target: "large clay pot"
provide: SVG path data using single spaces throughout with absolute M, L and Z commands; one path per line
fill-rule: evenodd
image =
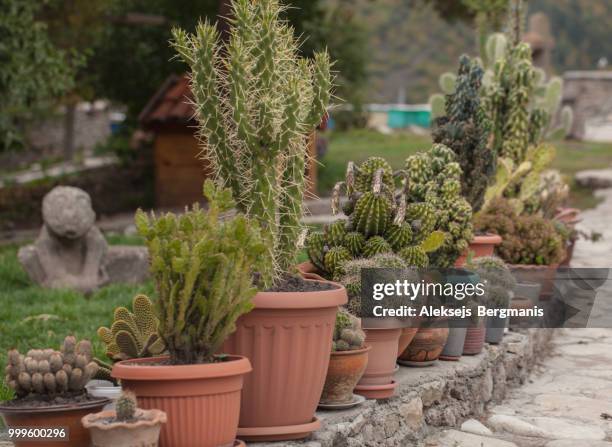
M 232 355 L 226 361 L 206 364 L 178 365 L 159 364 L 167 361 L 167 357 L 158 357 L 129 360 L 116 363 L 113 367 L 112 376 L 121 380 L 122 388 L 132 390 L 137 396 L 139 406 L 144 409 L 159 409 L 167 413 L 167 423 L 161 430 L 160 447 L 213 447 L 231 445 L 235 442 L 241 403 L 241 392 L 245 375 L 251 371 L 251 365 L 248 358 Z
M 448 361 L 456 361 L 460 359 L 463 353 L 464 345 L 467 332 L 467 327 L 450 327 L 448 337 L 446 343 L 442 352 L 438 359 Z
M 528 265 L 512 264 L 508 266 L 519 283 L 536 283 L 541 285 L 539 299 L 542 301 L 547 301 L 551 299 L 553 292 L 554 280 L 559 264 L 543 265 Z
M 165 412 L 158 410 L 143 410 L 139 409 L 136 414 L 136 421 L 128 421 L 130 422 L 119 421 L 108 423 L 107 419 L 114 419 L 116 416 L 116 410 L 111 410 L 103 411 L 98 413 L 90 414 L 82 418 L 82 423 L 84 427 L 90 431 L 92 442 L 92 447 L 157 447 L 162 424 L 166 423 L 167 417 Z
M 465 265 L 469 253 L 472 252 L 472 256 L 474 259 L 479 257 L 492 256 L 497 245 L 501 244 L 502 239 L 499 235 L 493 234 L 486 234 L 484 235 L 476 235 L 469 245 L 468 249 L 455 261 L 455 267 L 461 267 Z
M 432 364 L 439 358 L 448 337 L 449 331 L 448 327 L 421 327 L 418 331 L 411 343 L 399 359 L 399 363 L 406 366 L 428 366 Z
M 366 335 L 365 344 L 371 347 L 369 355 L 367 367 L 361 379 L 355 389 L 355 393 L 363 396 L 369 399 L 385 399 L 391 397 L 394 393 L 397 384 L 393 379 L 396 368 L 396 364 L 398 348 L 398 344 L 402 329 L 398 328 L 363 328 Z
M 486 332 L 486 328 L 484 319 L 475 327 L 468 327 L 466 333 L 464 347 L 463 351 L 463 355 L 476 355 L 483 351 Z
M 19 441 L 13 440 L 15 447 L 39 447 L 44 446 L 55 447 L 90 447 L 91 440 L 89 431 L 81 425 L 81 419 L 89 413 L 99 411 L 111 401 L 105 398 L 89 402 L 76 404 L 58 405 L 52 407 L 27 409 L 4 406 L 0 406 L 0 411 L 8 427 L 31 428 L 66 428 L 68 432 L 68 440 L 55 441 L 47 440 L 43 442 L 39 439 L 33 441 L 23 440 Z
M 331 353 L 329 365 L 324 387 L 320 399 L 320 403 L 325 404 L 341 404 L 351 402 L 353 398 L 353 391 L 358 382 L 362 377 L 368 363 L 368 353 L 371 349 L 369 345 L 359 350 L 337 351 Z
M 346 290 L 340 285 L 334 283 L 335 289 L 310 292 L 260 292 L 253 298 L 254 310 L 238 319 L 235 333 L 230 336 L 222 348 L 224 352 L 249 357 L 254 370 L 245 380 L 242 397 L 238 438 L 252 441 L 268 441 L 298 439 L 303 438 L 320 427 L 320 422 L 314 415 L 324 385 L 331 352 L 333 332 L 338 306 L 347 303 Z
M 398 357 L 400 357 L 413 340 L 415 336 L 418 331 L 418 327 L 410 327 L 408 328 L 403 328 L 398 342 Z

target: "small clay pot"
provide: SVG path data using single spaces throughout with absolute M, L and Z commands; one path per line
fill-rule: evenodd
M 413 340 L 415 336 L 418 331 L 418 327 L 413 327 L 409 328 L 403 328 L 399 339 L 398 346 L 398 357 L 400 357 Z
M 42 445 L 52 447 L 90 447 L 91 438 L 89 432 L 81 425 L 81 419 L 89 413 L 99 411 L 111 401 L 105 398 L 92 401 L 75 404 L 58 405 L 50 407 L 31 408 L 5 407 L 0 406 L 0 413 L 3 417 L 8 427 L 33 428 L 64 427 L 69 430 L 69 439 L 55 442 L 49 440 L 42 443 L 38 440 L 32 441 L 28 440 L 14 441 L 15 447 L 41 447 Z
M 484 235 L 476 235 L 470 243 L 468 249 L 455 261 L 455 267 L 461 267 L 465 265 L 469 253 L 471 252 L 474 259 L 487 256 L 492 256 L 497 245 L 501 244 L 502 239 L 499 235 L 488 233 Z
M 467 327 L 449 327 L 449 334 L 446 343 L 442 352 L 439 358 L 440 360 L 449 361 L 456 361 L 460 359 L 463 353 L 464 345 L 466 337 L 467 331 Z
M 463 351 L 463 355 L 476 355 L 482 352 L 484 345 L 486 330 L 485 322 L 484 320 L 479 323 L 478 327 L 468 327 L 466 333 L 464 346 Z
M 342 404 L 351 402 L 353 399 L 353 390 L 365 371 L 368 361 L 368 353 L 371 349 L 368 345 L 361 349 L 344 351 L 333 351 L 330 356 L 330 360 L 324 387 L 320 399 L 320 403 L 325 404 Z
M 135 421 L 131 422 L 107 422 L 104 420 L 116 418 L 116 411 L 112 410 L 104 411 L 98 413 L 90 414 L 82 418 L 82 425 L 90 431 L 92 442 L 92 447 L 115 447 L 119 446 L 128 447 L 157 447 L 161 428 L 163 424 L 167 421 L 166 413 L 160 410 L 144 410 L 138 409 L 135 415 Z
M 398 328 L 381 329 L 363 328 L 366 335 L 365 344 L 371 348 L 366 369 L 361 379 L 355 389 L 355 393 L 363 396 L 369 399 L 383 399 L 391 397 L 394 393 L 396 385 L 393 379 L 395 373 L 399 338 L 402 330 Z
M 448 327 L 421 327 L 416 334 L 411 343 L 400 357 L 399 363 L 406 366 L 428 366 L 434 363 L 439 357 L 446 343 L 448 337 L 449 331 Z

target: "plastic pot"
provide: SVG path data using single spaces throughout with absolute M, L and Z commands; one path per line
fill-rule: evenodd
M 395 393 L 396 383 L 393 379 L 396 367 L 396 363 L 398 351 L 398 344 L 402 329 L 398 328 L 363 328 L 366 335 L 365 344 L 371 347 L 367 367 L 361 379 L 355 389 L 355 393 L 363 396 L 369 399 L 385 399 L 390 397 Z
M 167 361 L 167 357 L 157 357 L 129 360 L 116 363 L 113 367 L 112 376 L 121 380 L 122 388 L 132 390 L 138 398 L 139 406 L 144 409 L 159 409 L 167 413 L 167 423 L 161 430 L 160 447 L 215 447 L 225 445 L 233 445 L 236 437 L 241 401 L 241 392 L 245 375 L 251 371 L 251 364 L 247 358 L 238 356 L 228 356 L 227 361 L 205 364 L 181 365 L 171 365 L 159 364 Z
M 488 316 L 486 326 L 486 331 L 485 342 L 492 344 L 499 344 L 503 338 L 504 332 L 508 324 L 509 318 L 507 317 L 504 319 Z
M 357 350 L 339 351 L 331 352 L 330 361 L 324 386 L 319 403 L 328 404 L 341 404 L 351 402 L 353 398 L 353 391 L 358 382 L 362 377 L 368 363 L 368 354 L 371 348 L 368 346 Z
M 268 441 L 301 439 L 320 427 L 320 422 L 314 415 L 324 385 L 330 358 L 334 325 L 338 306 L 347 303 L 346 289 L 335 282 L 335 288 L 330 290 L 306 292 L 260 292 L 253 298 L 254 310 L 238 319 L 236 332 L 230 336 L 222 348 L 224 352 L 249 357 L 254 371 L 245 379 L 238 434 L 239 439 L 254 441 Z
M 448 337 L 446 343 L 442 352 L 439 358 L 440 360 L 449 361 L 456 361 L 460 359 L 463 353 L 464 345 L 466 337 L 467 331 L 467 327 L 450 327 Z

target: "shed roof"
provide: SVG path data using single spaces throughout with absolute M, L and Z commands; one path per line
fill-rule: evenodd
M 139 116 L 140 123 L 146 127 L 150 127 L 161 124 L 195 124 L 193 105 L 191 104 L 192 96 L 188 79 L 186 75 L 179 76 L 175 75 L 171 75 L 166 79 L 162 85 L 145 106 Z

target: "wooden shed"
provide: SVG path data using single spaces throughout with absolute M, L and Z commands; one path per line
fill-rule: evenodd
M 144 108 L 139 117 L 141 127 L 154 133 L 153 154 L 155 173 L 155 199 L 157 207 L 167 208 L 180 207 L 202 200 L 202 185 L 204 180 L 210 173 L 205 160 L 199 158 L 201 149 L 195 135 L 197 126 L 193 108 L 189 101 L 192 97 L 186 76 L 174 76 L 168 78 Z M 316 187 L 316 152 L 315 135 L 310 140 L 309 150 L 312 158 L 307 170 L 309 192 L 314 194 Z

